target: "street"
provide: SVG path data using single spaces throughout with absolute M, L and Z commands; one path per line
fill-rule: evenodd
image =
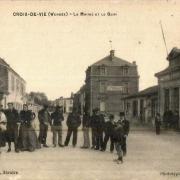
M 60 180 L 70 180 L 74 179 L 83 180 L 115 180 L 124 179 L 139 180 L 152 179 L 156 180 L 163 179 L 179 179 L 180 174 L 176 175 L 167 175 L 167 173 L 180 173 L 180 151 L 179 134 L 174 132 L 163 132 L 160 136 L 156 136 L 154 132 L 150 131 L 140 130 L 133 129 L 130 133 L 128 139 L 128 153 L 124 160 L 124 164 L 117 164 L 112 160 L 116 158 L 116 153 L 110 154 L 108 145 L 106 152 L 102 152 L 93 150 L 86 150 L 80 149 L 83 140 L 82 137 L 82 131 L 79 131 L 78 138 L 78 144 L 76 148 L 72 148 L 71 143 L 69 147 L 59 148 L 60 147 L 53 148 L 51 142 L 52 134 L 49 130 L 48 139 L 49 148 L 43 148 L 31 153 L 29 152 L 21 152 L 17 154 L 13 151 L 10 153 L 6 153 L 7 147 L 3 148 L 0 157 L 0 173 L 1 171 L 0 179 L 5 180 L 14 179 L 31 180 L 36 179 L 41 180 L 39 179 L 47 180 L 45 179 Z M 3 175 L 3 171 L 14 171 L 19 173 L 15 175 Z M 63 132 L 63 140 L 65 137 L 67 132 Z

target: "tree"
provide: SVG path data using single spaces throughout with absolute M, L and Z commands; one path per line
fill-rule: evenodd
M 33 101 L 34 101 L 35 104 L 42 105 L 46 105 L 44 104 L 48 105 L 49 103 L 48 99 L 45 93 L 41 92 L 30 92 L 29 95 L 28 94 L 30 100 Z

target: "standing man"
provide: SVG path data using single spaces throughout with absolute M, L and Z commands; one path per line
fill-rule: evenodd
M 7 137 L 8 147 L 8 151 L 6 152 L 10 152 L 11 150 L 11 142 L 14 142 L 15 152 L 19 152 L 18 142 L 19 132 L 20 121 L 18 111 L 13 107 L 13 103 L 8 103 L 8 108 L 5 112 L 5 113 L 7 120 Z
M 57 145 L 57 135 L 58 137 L 58 145 L 61 147 L 65 147 L 62 144 L 62 122 L 64 119 L 62 109 L 62 107 L 58 106 L 57 105 L 55 111 L 51 114 L 52 124 L 53 140 L 53 144 L 55 148 Z
M 120 120 L 115 124 L 113 132 L 113 140 L 115 143 L 115 147 L 117 152 L 118 158 L 119 159 L 115 160 L 119 165 L 120 162 L 123 163 L 123 149 L 122 147 L 124 143 L 123 137 L 124 135 L 123 128 L 121 120 Z
M 97 142 L 96 144 L 97 140 L 97 121 L 98 117 L 97 112 L 98 112 L 98 108 L 94 108 L 96 109 L 93 109 L 93 113 L 91 117 L 90 125 L 92 134 L 92 145 L 91 149 L 95 149 Z
M 129 133 L 130 127 L 129 121 L 125 118 L 125 113 L 124 112 L 120 112 L 119 116 L 120 114 L 120 120 L 122 124 L 123 130 L 123 141 L 122 145 L 123 155 L 125 156 L 127 153 L 127 149 L 126 140 Z
M 110 138 L 110 152 L 112 153 L 114 149 L 113 133 L 114 131 L 114 116 L 112 113 L 110 116 L 109 114 L 109 119 L 106 123 L 105 121 L 105 135 L 103 144 L 103 148 L 102 151 L 105 151 L 106 149 L 107 143 L 109 140 Z
M 97 133 L 96 142 L 96 146 L 95 150 L 99 150 L 103 151 L 103 135 L 105 120 L 104 121 L 104 116 L 102 113 L 101 115 L 99 110 L 98 108 L 97 117 Z
M 161 114 L 157 113 L 155 119 L 156 135 L 159 135 L 160 133 L 161 120 L 160 115 Z
M 64 146 L 68 146 L 70 138 L 71 138 L 72 132 L 73 134 L 73 141 L 72 143 L 74 148 L 76 146 L 77 142 L 77 134 L 78 128 L 81 124 L 81 119 L 79 114 L 78 114 L 76 109 L 74 108 L 72 113 L 69 114 L 67 120 L 68 131 L 67 134 L 66 139 L 64 144 L 66 145 Z
M 82 121 L 83 127 L 83 131 L 84 143 L 82 147 L 80 148 L 86 149 L 90 147 L 90 142 L 89 133 L 90 121 L 90 117 L 89 112 L 85 111 L 83 117 L 83 123 Z
M 51 117 L 48 111 L 48 106 L 46 105 L 44 105 L 43 109 L 38 112 L 39 125 L 40 129 L 39 136 L 39 141 L 42 145 L 43 143 L 43 147 L 48 147 L 47 143 L 46 142 L 47 134 L 48 130 L 48 126 L 51 122 Z

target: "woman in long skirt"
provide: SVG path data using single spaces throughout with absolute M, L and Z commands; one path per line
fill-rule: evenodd
M 40 147 L 39 146 L 39 145 L 36 133 L 33 127 L 32 126 L 32 122 L 34 118 L 34 113 L 33 115 L 32 111 L 28 110 L 28 105 L 24 104 L 23 106 L 23 110 L 20 113 L 21 124 L 20 133 L 20 141 L 21 149 L 22 151 L 26 151 L 26 150 L 31 152 Z

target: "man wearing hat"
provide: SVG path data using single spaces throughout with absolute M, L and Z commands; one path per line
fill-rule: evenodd
M 78 129 L 81 124 L 81 118 L 76 108 L 73 108 L 73 112 L 68 115 L 67 122 L 66 122 L 68 129 L 66 139 L 64 145 L 67 146 L 68 146 L 72 133 L 73 135 L 73 142 L 72 140 L 73 147 L 76 147 L 77 141 L 77 137 Z
M 107 144 L 110 138 L 110 152 L 112 153 L 114 149 L 114 143 L 113 136 L 115 123 L 114 120 L 114 115 L 112 114 L 109 115 L 109 120 L 105 122 L 105 126 L 104 130 L 105 134 L 103 145 L 103 147 L 102 151 L 105 151 L 106 149 Z
M 97 114 L 99 109 L 98 108 L 94 108 L 96 109 L 93 109 L 93 113 L 91 117 L 90 123 L 92 134 L 92 145 L 91 149 L 95 149 L 97 142 L 97 123 L 98 115 Z
M 39 141 L 42 145 L 43 144 L 44 147 L 48 147 L 46 143 L 47 134 L 48 130 L 48 127 L 51 122 L 51 117 L 48 111 L 48 105 L 44 105 L 43 109 L 38 112 L 38 116 L 40 129 L 39 136 Z
M 18 142 L 19 132 L 20 121 L 18 111 L 14 108 L 13 103 L 8 103 L 8 108 L 5 112 L 5 113 L 7 120 L 7 140 L 9 148 L 8 147 L 8 152 L 12 151 L 11 150 L 11 142 L 14 142 L 15 152 L 19 152 Z
M 57 144 L 57 135 L 58 137 L 58 145 L 61 147 L 63 147 L 62 142 L 62 122 L 64 119 L 62 109 L 62 107 L 58 106 L 57 105 L 55 111 L 51 114 L 52 124 L 53 140 L 53 144 L 55 148 Z
M 125 113 L 124 112 L 120 112 L 119 114 L 121 123 L 123 128 L 123 135 L 122 142 L 123 140 L 122 145 L 122 149 L 124 157 L 125 156 L 127 152 L 127 150 L 126 139 L 129 133 L 130 127 L 129 121 L 125 118 Z

